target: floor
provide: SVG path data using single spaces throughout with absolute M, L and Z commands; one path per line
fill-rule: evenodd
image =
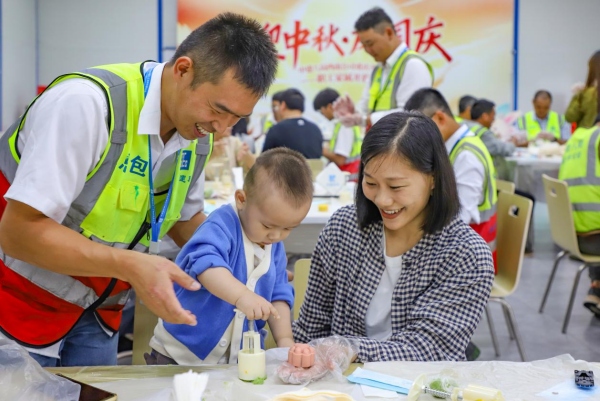
M 524 258 L 521 279 L 517 291 L 506 299 L 513 308 L 524 345 L 528 360 L 537 360 L 568 353 L 575 358 L 596 362 L 600 361 L 600 320 L 582 306 L 583 299 L 589 287 L 590 282 L 586 271 L 582 275 L 568 328 L 567 334 L 562 334 L 561 329 L 578 264 L 566 258 L 560 264 L 543 314 L 538 313 L 541 301 L 552 267 L 554 258 L 558 250 L 551 241 L 546 204 L 537 202 L 534 211 L 535 244 L 533 253 Z M 491 303 L 490 307 L 498 338 L 500 357 L 495 356 L 487 321 L 483 318 L 473 337 L 473 342 L 479 346 L 481 354 L 478 360 L 498 360 L 521 361 L 515 340 L 510 340 L 500 304 Z

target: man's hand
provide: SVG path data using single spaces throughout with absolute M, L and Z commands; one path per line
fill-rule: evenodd
M 553 141 L 557 139 L 556 138 L 553 134 L 546 132 L 541 132 L 537 135 L 536 139 L 540 139 L 549 141 Z
M 346 96 L 341 96 L 336 99 L 333 104 L 334 116 L 339 119 L 344 116 L 355 114 L 356 112 L 354 104 L 348 95 L 344 95 Z
M 168 323 L 185 324 L 196 326 L 197 322 L 196 316 L 189 311 L 184 309 L 176 298 L 173 286 L 174 282 L 187 289 L 194 291 L 200 289 L 200 284 L 172 262 L 165 258 L 157 256 L 131 252 L 132 259 L 128 268 L 124 275 L 125 280 L 130 283 L 135 290 L 136 294 L 151 311 Z
M 249 147 L 246 143 L 242 143 L 242 144 L 236 155 L 236 159 L 238 163 L 241 163 L 245 156 L 249 154 L 250 152 Z
M 260 319 L 263 320 L 267 320 L 272 315 L 278 320 L 280 316 L 276 308 L 264 298 L 249 290 L 245 290 L 235 303 L 235 307 L 237 308 L 246 315 L 247 319 L 254 320 Z

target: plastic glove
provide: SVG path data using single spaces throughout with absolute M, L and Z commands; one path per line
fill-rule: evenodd
M 354 114 L 347 115 L 338 117 L 338 119 L 343 126 L 347 127 L 351 127 L 362 124 L 362 117 L 363 116 L 358 113 L 354 113 Z
M 337 97 L 339 98 L 334 101 L 333 105 L 334 117 L 339 118 L 348 115 L 355 114 L 356 112 L 355 107 L 353 102 L 348 95 Z
M 339 336 L 333 336 L 314 340 L 308 343 L 315 349 L 315 364 L 309 368 L 297 368 L 287 362 L 282 363 L 277 369 L 276 373 L 283 382 L 291 384 L 300 384 L 305 385 L 312 381 L 316 381 L 321 379 L 330 373 L 338 380 L 343 380 L 343 372 L 348 368 L 354 357 L 358 352 L 358 343 L 354 340 Z

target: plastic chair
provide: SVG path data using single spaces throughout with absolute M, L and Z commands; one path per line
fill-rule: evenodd
M 320 159 L 307 159 L 307 162 L 310 168 L 312 173 L 312 177 L 313 181 L 315 181 L 317 176 L 324 168 L 324 164 L 322 160 Z
M 572 207 L 568 193 L 568 186 L 566 182 L 544 175 L 542 176 L 547 204 L 552 238 L 555 243 L 563 250 L 556 255 L 554 265 L 540 306 L 539 313 L 542 313 L 559 263 L 565 256 L 571 255 L 576 259 L 583 262 L 578 268 L 574 281 L 567 309 L 562 328 L 562 333 L 566 334 L 579 281 L 582 273 L 592 264 L 600 263 L 600 256 L 582 254 L 579 250 L 572 212 Z
M 310 269 L 311 259 L 300 259 L 295 263 L 294 272 L 294 277 L 293 284 L 295 292 L 295 297 L 293 311 L 293 319 L 296 320 L 299 318 L 300 308 L 303 304 L 307 288 Z
M 144 353 L 150 353 L 151 349 L 149 343 L 153 335 L 155 326 L 158 322 L 158 317 L 143 304 L 137 296 L 136 301 L 134 315 L 133 348 L 132 351 L 132 365 L 145 365 Z
M 513 182 L 497 179 L 496 180 L 496 186 L 498 191 L 502 191 L 510 194 L 514 194 L 515 192 L 515 185 Z
M 532 201 L 521 196 L 500 191 L 498 198 L 497 209 L 497 273 L 495 277 L 489 301 L 498 303 L 502 306 L 511 340 L 515 338 L 522 361 L 526 361 L 527 359 L 512 308 L 505 298 L 513 293 L 517 288 L 520 278 L 527 233 L 529 227 L 533 205 Z M 493 323 L 487 304 L 486 309 L 486 314 L 496 355 L 499 357 L 498 344 Z

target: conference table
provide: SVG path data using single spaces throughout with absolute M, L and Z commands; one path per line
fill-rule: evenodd
M 591 390 L 578 390 L 574 384 L 574 370 L 593 370 L 598 378 L 600 374 L 600 363 L 577 361 L 568 355 L 561 355 L 550 359 L 528 362 L 485 361 L 465 362 L 378 362 L 361 365 L 354 364 L 345 372 L 346 376 L 358 367 L 412 381 L 422 374 L 434 377 L 442 374 L 453 379 L 460 387 L 472 384 L 500 389 L 507 401 L 556 400 L 600 400 L 600 385 Z M 52 368 L 46 370 L 55 373 L 61 373 L 71 378 L 117 394 L 119 401 L 171 401 L 173 375 L 191 370 L 198 372 L 209 372 L 209 384 L 201 400 L 238 400 L 249 401 L 268 400 L 279 394 L 300 390 L 303 386 L 285 385 L 273 372 L 281 362 L 281 356 L 286 354 L 286 349 L 267 350 L 267 380 L 261 386 L 240 381 L 237 377 L 237 367 L 233 365 L 218 365 L 194 367 L 172 366 L 131 366 Z M 350 383 L 343 376 L 339 382 L 330 376 L 306 386 L 312 391 L 329 390 L 349 394 L 355 401 L 378 400 L 407 400 L 406 396 L 397 394 L 387 398 L 382 396 L 366 397 L 364 391 L 361 386 Z M 421 395 L 419 401 L 436 400 L 429 395 Z

